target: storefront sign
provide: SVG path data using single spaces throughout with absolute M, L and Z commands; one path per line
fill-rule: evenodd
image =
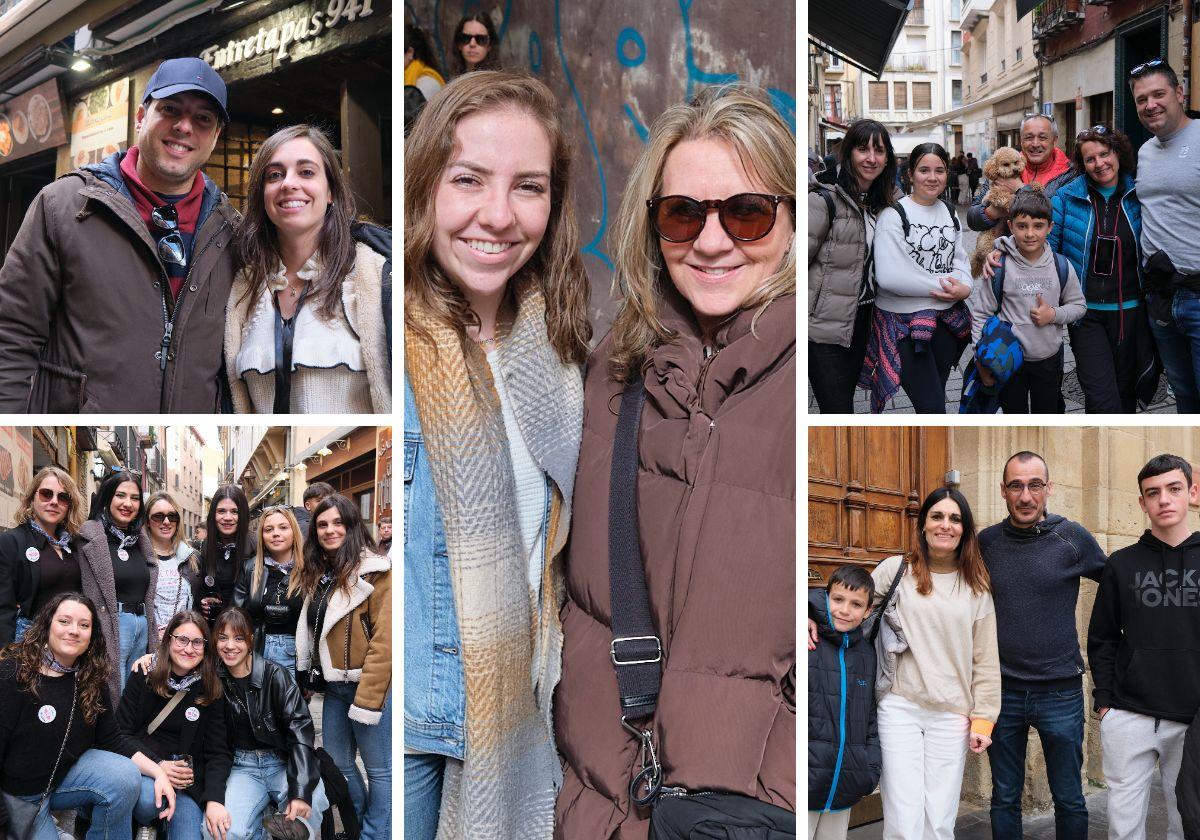
M 73 166 L 77 167 L 98 162 L 114 152 L 125 149 L 128 144 L 130 101 L 130 79 L 127 77 L 94 90 L 73 102 L 71 112 L 71 139 L 70 152 Z
M 63 110 L 56 81 L 50 80 L 0 106 L 0 165 L 46 149 L 54 148 L 66 142 L 66 133 L 63 121 Z
M 276 61 L 284 61 L 298 57 L 300 52 L 315 52 L 320 50 L 304 48 L 326 33 L 364 20 L 375 15 L 374 0 L 328 0 L 328 2 L 313 2 L 301 4 L 273 15 L 262 22 L 256 30 L 247 30 L 244 36 L 229 40 L 225 45 L 212 45 L 201 52 L 199 56 L 217 70 L 232 68 L 255 57 L 270 56 Z

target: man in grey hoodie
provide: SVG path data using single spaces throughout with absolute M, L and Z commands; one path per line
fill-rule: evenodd
M 1056 256 L 1046 245 L 1046 238 L 1053 224 L 1051 203 L 1039 188 L 1023 188 L 1014 197 L 1010 210 L 1010 235 L 997 239 L 996 246 L 1002 255 L 1003 279 L 999 302 L 993 292 L 992 283 L 981 283 L 969 302 L 972 318 L 972 343 L 977 345 L 984 325 L 993 314 L 1010 323 L 1022 349 L 1024 362 L 1012 375 L 1000 393 L 1000 406 L 1005 414 L 1031 413 L 1063 413 L 1064 406 L 1061 393 L 1064 361 L 1063 338 L 1065 327 L 1081 318 L 1086 313 L 1086 301 L 1074 269 L 1064 260 L 1066 283 L 1061 282 Z M 980 377 L 986 386 L 992 384 L 990 371 L 979 364 Z
M 1083 664 L 1074 616 L 1081 577 L 1099 580 L 1107 558 L 1093 537 L 1082 525 L 1046 511 L 1053 488 L 1045 461 L 1038 454 L 1024 450 L 1011 456 L 1005 464 L 1000 487 L 1009 515 L 1004 521 L 983 530 L 979 536 L 980 549 L 991 579 L 1002 680 L 1001 709 L 988 753 L 993 779 L 991 823 L 993 837 L 1021 840 L 1021 804 L 1029 726 L 1036 728 L 1043 747 L 1047 776 L 1055 808 L 1057 840 L 1085 840 L 1088 834 L 1088 813 L 1081 786 L 1082 748 L 1084 727 Z

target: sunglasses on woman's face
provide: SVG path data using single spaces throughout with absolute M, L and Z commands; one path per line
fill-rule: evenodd
M 178 524 L 180 520 L 179 514 L 175 512 L 160 512 L 162 511 L 151 514 L 149 518 L 154 524 L 161 524 L 165 521 L 174 524 Z
M 475 41 L 478 45 L 487 48 L 490 44 L 490 35 L 486 34 L 476 34 L 463 32 L 457 36 L 456 41 L 459 46 L 467 46 L 471 41 Z
M 792 196 L 749 193 L 741 193 L 722 200 L 712 199 L 703 201 L 680 195 L 664 196 L 647 201 L 652 227 L 660 238 L 673 243 L 689 242 L 697 238 L 705 226 L 710 210 L 717 210 L 720 225 L 731 238 L 743 242 L 756 241 L 766 236 L 773 228 L 776 218 L 778 204 Z
M 60 491 L 56 492 L 48 488 L 39 488 L 37 491 L 38 498 L 44 502 L 49 502 L 57 497 L 58 502 L 65 506 L 70 506 L 71 498 L 68 493 Z

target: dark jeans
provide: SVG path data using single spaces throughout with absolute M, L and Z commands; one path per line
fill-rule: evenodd
M 1151 317 L 1151 329 L 1172 391 L 1175 397 L 1177 413 L 1200 413 L 1200 387 L 1196 373 L 1200 368 L 1200 292 L 1190 289 L 1178 289 L 1174 293 L 1171 309 L 1172 320 L 1163 323 Z
M 1029 726 L 1036 728 L 1041 741 L 1049 785 L 1054 803 L 1056 840 L 1086 840 L 1088 833 L 1088 811 L 1082 791 L 1081 773 L 1083 756 L 1084 702 L 1082 689 L 1067 691 L 1028 692 L 1003 689 L 1000 715 L 992 734 L 993 741 L 987 752 L 990 761 L 993 785 L 990 815 L 993 837 L 1005 840 L 1022 840 L 1021 807 Z
M 1044 360 L 1025 361 L 1004 386 L 1000 394 L 1001 409 L 1006 414 L 1064 414 L 1065 405 L 1062 395 L 1062 386 L 1064 359 L 1064 351 L 1061 345 L 1057 354 Z
M 963 345 L 940 320 L 929 343 L 915 342 L 908 338 L 901 339 L 897 344 L 900 363 L 901 386 L 911 401 L 916 413 L 929 413 L 942 414 L 946 412 L 946 385 L 950 371 L 962 353 Z
M 873 306 L 867 305 L 858 307 L 850 347 L 846 348 L 839 345 L 810 342 L 808 360 L 809 378 L 820 412 L 824 414 L 843 413 L 852 413 L 856 383 L 862 371 L 866 352 Z
M 1141 330 L 1146 329 L 1144 307 L 1121 311 L 1088 310 L 1081 322 L 1067 327 L 1076 364 L 1076 373 L 1085 396 L 1085 409 L 1087 413 L 1136 413 L 1137 351 Z

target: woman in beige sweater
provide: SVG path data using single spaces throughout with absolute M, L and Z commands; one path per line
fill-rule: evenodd
M 888 591 L 897 572 L 904 573 L 894 595 L 908 648 L 895 659 L 894 680 L 878 704 L 878 726 L 883 755 L 882 789 L 885 840 L 948 840 L 952 838 L 967 750 L 981 754 L 991 743 L 990 735 L 1000 709 L 1000 678 L 995 618 L 989 578 L 981 557 L 971 510 L 962 494 L 951 488 L 938 488 L 926 498 L 917 516 L 918 546 L 908 557 L 894 556 L 881 562 L 873 573 L 879 599 Z

